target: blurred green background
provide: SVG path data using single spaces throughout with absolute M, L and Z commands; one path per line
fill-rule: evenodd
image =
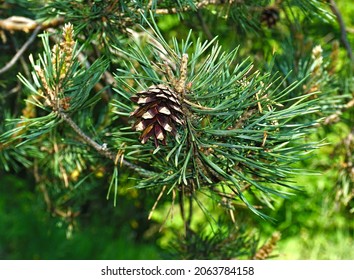
M 63 219 L 50 214 L 32 175 L 24 169 L 15 172 L 0 171 L 0 259 L 157 259 L 166 257 L 167 244 L 175 238 L 173 233 L 179 222 L 177 213 L 174 220 L 164 221 L 170 201 L 158 206 L 151 220 L 147 219 L 158 193 L 129 188 L 133 185 L 127 178 L 129 174 L 123 169 L 116 208 L 106 196 L 109 183 L 99 176 L 94 180 L 87 181 L 89 192 L 85 193 L 80 204 L 80 215 L 72 220 Z M 279 199 L 275 205 L 274 209 L 266 212 L 276 221 L 266 221 L 251 216 L 248 228 L 256 230 L 262 244 L 276 231 L 281 232 L 281 238 L 273 255 L 275 259 L 329 259 L 333 260 L 354 259 L 354 213 L 352 204 L 345 205 L 341 201 L 340 192 L 346 188 L 353 192 L 353 177 L 348 177 L 343 171 L 344 157 L 338 151 L 341 142 L 349 133 L 353 124 L 354 113 L 349 110 L 343 116 L 345 122 L 322 129 L 312 137 L 324 140 L 325 145 L 297 166 L 314 171 L 318 174 L 298 176 L 295 180 L 304 188 L 287 200 Z M 256 54 L 270 52 L 277 43 L 278 37 L 273 31 L 266 31 L 262 40 L 253 34 L 238 34 L 239 30 L 225 23 L 217 24 L 210 22 L 212 35 L 218 35 L 222 45 L 232 48 L 240 44 L 240 54 L 246 56 L 252 53 L 257 65 L 264 57 Z M 203 30 L 198 28 L 192 15 L 187 15 L 181 21 L 177 15 L 163 17 L 159 21 L 159 25 L 164 35 L 168 38 L 175 36 L 182 38 L 187 34 L 189 29 L 196 27 L 194 33 L 204 37 Z M 336 20 L 324 25 L 322 21 L 314 19 L 305 23 L 311 27 L 307 33 L 313 42 L 321 44 L 325 51 L 330 48 L 323 39 L 328 35 L 339 38 L 340 34 Z M 354 2 L 350 0 L 337 1 L 349 31 L 348 36 L 352 48 L 354 40 Z M 341 59 L 346 60 L 345 51 L 341 49 Z M 249 210 L 246 215 L 254 216 Z

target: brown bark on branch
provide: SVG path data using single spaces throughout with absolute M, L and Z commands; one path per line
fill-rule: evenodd
M 27 33 L 32 31 L 36 29 L 38 27 L 43 30 L 44 29 L 48 29 L 48 28 L 57 26 L 63 23 L 65 19 L 61 17 L 53 19 L 51 21 L 40 23 L 32 19 L 20 16 L 11 16 L 11 17 L 4 19 L 0 19 L 0 29 L 6 30 L 12 32 L 19 31 L 23 31 Z
M 103 145 L 101 145 L 96 142 L 83 132 L 79 126 L 72 120 L 68 114 L 62 111 L 58 111 L 58 113 L 59 117 L 65 121 L 79 136 L 82 140 L 93 148 L 100 154 L 105 157 L 111 160 L 116 164 L 119 162 L 123 165 L 145 177 L 154 174 L 153 172 L 144 169 L 126 160 L 122 157 L 122 153 L 119 152 L 115 153 L 109 150 Z

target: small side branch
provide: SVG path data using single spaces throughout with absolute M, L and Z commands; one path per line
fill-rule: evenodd
M 342 110 L 336 112 L 326 118 L 325 119 L 323 122 L 324 125 L 329 125 L 335 123 L 336 123 L 340 120 L 340 116 L 346 111 L 351 108 L 354 107 L 354 99 L 351 99 L 342 109 Z
M 64 18 L 56 18 L 49 22 L 43 23 L 39 23 L 31 19 L 24 17 L 17 16 L 14 16 L 1 20 L 0 21 L 0 29 L 6 30 L 11 32 L 18 31 L 23 31 L 27 33 L 33 31 L 31 35 L 24 45 L 20 48 L 16 54 L 4 67 L 0 69 L 0 75 L 4 73 L 14 66 L 21 57 L 28 47 L 32 44 L 40 30 L 43 30 L 55 26 L 59 25 L 64 22 Z
M 333 13 L 336 17 L 339 25 L 340 26 L 341 36 L 341 40 L 343 44 L 346 49 L 348 57 L 349 57 L 352 62 L 354 61 L 352 50 L 349 42 L 347 37 L 347 33 L 345 24 L 342 16 L 334 0 L 329 0 L 330 7 Z
M 68 114 L 62 111 L 58 111 L 58 115 L 79 135 L 81 139 L 93 148 L 100 154 L 105 157 L 111 160 L 115 163 L 120 162 L 127 167 L 137 172 L 143 176 L 148 176 L 153 174 L 153 172 L 144 169 L 124 159 L 124 158 L 120 160 L 117 160 L 117 156 L 119 156 L 119 153 L 114 153 L 109 150 L 103 145 L 101 145 L 96 142 L 83 132 L 77 124 L 72 120 Z
M 203 0 L 196 3 L 196 9 L 200 9 L 205 7 L 209 5 L 216 5 L 231 4 L 234 2 L 240 3 L 241 4 L 245 2 L 242 0 L 229 0 L 225 1 L 221 0 Z M 175 14 L 179 12 L 186 12 L 192 10 L 192 7 L 186 6 L 188 7 L 183 7 L 182 9 L 174 8 L 164 8 L 156 9 L 155 12 L 157 14 L 163 15 L 168 14 Z
M 207 24 L 204 19 L 202 14 L 200 10 L 198 9 L 196 13 L 198 19 L 205 34 L 208 39 L 209 40 L 211 41 L 214 37 L 210 31 L 210 30 Z
M 0 29 L 6 30 L 11 32 L 18 31 L 23 31 L 27 33 L 39 27 L 42 29 L 46 29 L 52 27 L 58 26 L 64 22 L 64 18 L 59 17 L 47 22 L 40 23 L 33 20 L 32 19 L 20 16 L 11 16 L 11 17 L 4 19 L 0 19 Z
M 18 51 L 14 57 L 2 68 L 0 70 L 0 75 L 4 73 L 10 69 L 12 67 L 13 67 L 18 60 L 26 50 L 29 46 L 35 39 L 37 35 L 41 29 L 41 26 L 37 26 L 30 37 L 25 43 Z

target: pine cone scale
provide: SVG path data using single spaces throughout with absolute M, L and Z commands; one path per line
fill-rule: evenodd
M 155 117 L 159 112 L 157 108 L 155 107 L 154 107 L 150 109 L 141 116 L 144 119 L 151 119 Z
M 158 112 L 159 112 L 166 115 L 171 115 L 171 111 L 165 106 L 162 106 L 158 108 Z
M 154 131 L 153 129 L 154 125 L 152 124 L 148 126 L 147 126 L 143 131 L 140 137 L 141 142 L 144 144 L 146 143 L 149 138 L 153 135 Z
M 165 137 L 163 132 L 162 127 L 157 124 L 154 127 L 155 131 L 155 135 L 156 139 L 160 140 L 164 140 Z
M 173 128 L 169 122 L 171 121 L 166 117 L 162 115 L 159 115 L 155 118 L 157 118 L 157 120 L 161 127 L 163 127 L 166 131 L 170 132 L 174 129 Z
M 139 99 L 138 97 L 137 103 L 139 104 L 143 104 L 150 103 L 156 101 L 156 99 L 151 97 L 140 97 Z

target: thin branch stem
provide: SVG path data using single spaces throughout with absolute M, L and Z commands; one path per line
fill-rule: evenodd
M 189 211 L 187 223 L 187 230 L 190 230 L 192 221 L 193 213 L 193 197 L 191 194 L 189 197 Z
M 0 75 L 4 73 L 14 66 L 17 61 L 22 55 L 29 46 L 35 39 L 37 35 L 41 29 L 41 26 L 37 26 L 30 37 L 25 43 L 19 50 L 16 54 L 4 67 L 0 69 Z
M 189 105 L 193 107 L 195 107 L 199 109 L 206 110 L 213 110 L 213 108 L 205 107 L 198 104 L 192 102 L 186 99 L 183 99 L 183 103 L 184 102 Z
M 341 40 L 343 44 L 347 51 L 348 56 L 352 62 L 354 61 L 353 54 L 349 41 L 348 42 L 346 27 L 342 16 L 334 0 L 329 0 L 330 6 L 330 7 L 332 11 L 336 17 L 341 31 Z
M 42 29 L 46 29 L 52 27 L 58 26 L 64 22 L 64 18 L 60 17 L 52 20 L 48 22 L 40 23 L 32 19 L 20 16 L 12 16 L 10 17 L 5 19 L 1 19 L 0 22 L 0 29 L 1 29 L 13 32 L 14 31 L 22 31 L 26 32 L 26 33 L 36 29 L 38 26 Z
M 17 52 L 15 56 L 2 68 L 0 70 L 0 75 L 4 73 L 14 66 L 29 46 L 31 44 L 32 44 L 40 30 L 46 29 L 55 26 L 59 25 L 64 22 L 64 18 L 57 18 L 49 22 L 41 24 L 31 19 L 23 17 L 17 16 L 13 16 L 6 19 L 0 21 L 0 29 L 11 31 L 11 32 L 16 31 L 20 31 L 29 32 L 33 30 L 32 34 L 29 38 Z
M 206 36 L 210 41 L 213 40 L 214 36 L 212 35 L 208 26 L 205 21 L 203 16 L 200 10 L 198 9 L 196 13 L 199 21 Z
M 80 137 L 84 141 L 92 147 L 99 153 L 105 157 L 111 160 L 115 163 L 120 162 L 127 167 L 137 172 L 141 175 L 146 177 L 155 174 L 152 172 L 144 169 L 124 159 L 118 160 L 117 159 L 118 154 L 113 152 L 109 150 L 103 145 L 101 145 L 96 142 L 83 132 L 77 124 L 72 120 L 68 114 L 62 111 L 58 111 L 60 118 L 64 120 Z
M 148 220 L 151 220 L 152 214 L 153 216 L 154 211 L 156 208 L 158 203 L 163 195 L 166 188 L 166 184 L 165 187 L 164 185 L 156 200 L 148 216 Z
M 180 213 L 182 220 L 184 224 L 185 233 L 187 234 L 187 227 L 185 214 L 184 199 L 184 190 L 182 187 L 182 189 L 179 193 L 179 201 Z
M 233 0 L 226 1 L 218 0 L 203 0 L 196 3 L 196 9 L 199 9 L 205 7 L 209 5 L 231 4 L 234 2 L 242 3 L 245 1 L 241 0 L 237 0 L 239 1 Z M 193 8 L 189 6 L 186 7 L 181 8 L 183 9 L 173 8 L 166 8 L 156 9 L 155 12 L 157 14 L 163 15 L 168 14 L 175 14 L 179 12 L 186 12 L 191 10 Z
M 45 180 L 39 175 L 38 164 L 39 163 L 35 162 L 34 167 L 34 176 L 35 180 L 38 185 L 41 192 L 42 192 L 44 201 L 47 207 L 47 211 L 51 213 L 67 219 L 71 219 L 78 216 L 81 212 L 79 211 L 73 213 L 70 209 L 70 208 L 66 211 L 64 211 L 56 207 L 53 203 L 50 197 L 49 193 L 45 184 Z
M 38 27 L 38 25 L 36 21 L 29 18 L 24 17 L 20 16 L 11 16 L 11 17 L 4 19 L 0 20 L 0 28 L 5 30 L 12 31 L 21 31 L 28 32 Z
M 52 211 L 52 203 L 49 195 L 44 183 L 42 182 L 41 181 L 38 169 L 38 165 L 36 161 L 35 160 L 34 167 L 34 177 L 36 182 L 39 186 L 41 193 L 42 191 L 44 201 L 47 207 L 48 212 L 49 211 Z
M 340 117 L 344 112 L 353 107 L 354 107 L 354 99 L 351 99 L 342 109 L 342 110 L 336 112 L 326 118 L 325 119 L 323 122 L 324 125 L 327 125 L 339 122 L 340 118 Z

